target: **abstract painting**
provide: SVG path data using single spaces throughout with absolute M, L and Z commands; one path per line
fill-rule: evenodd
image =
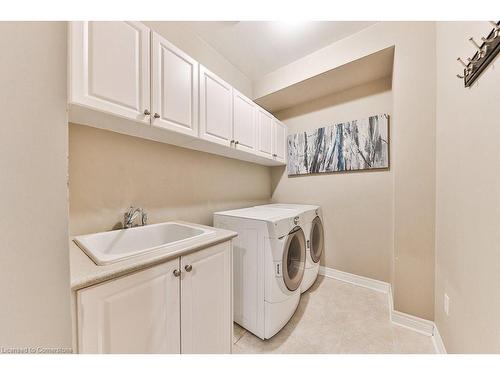
M 389 115 L 382 114 L 362 119 L 332 125 L 309 131 L 288 135 L 288 175 L 294 175 L 318 173 L 325 173 L 372 169 L 389 168 Z

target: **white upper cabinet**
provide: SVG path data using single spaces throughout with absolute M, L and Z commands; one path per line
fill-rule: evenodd
M 258 152 L 263 155 L 267 157 L 272 158 L 273 150 L 273 137 L 274 133 L 273 128 L 273 123 L 274 119 L 272 115 L 260 108 L 258 108 L 257 115 L 257 123 L 258 145 Z
M 272 115 L 236 90 L 229 84 L 161 36 L 139 22 L 107 21 L 75 21 L 69 23 L 69 121 L 125 134 L 266 165 L 283 165 L 286 159 L 286 127 L 274 119 Z
M 253 101 L 249 99 L 233 88 L 233 132 L 234 148 L 245 150 L 252 153 L 256 151 L 256 106 Z
M 194 136 L 198 136 L 198 62 L 186 54 L 159 35 L 153 32 L 152 37 L 152 73 L 151 77 L 152 83 L 152 125 Z
M 229 146 L 232 139 L 232 87 L 227 83 L 211 72 L 204 67 L 200 65 L 200 80 L 199 84 L 200 90 L 200 137 L 210 141 Z
M 74 22 L 70 23 L 71 40 L 70 65 L 71 77 L 70 102 L 96 109 L 123 117 L 148 123 L 151 119 L 143 113 L 150 110 L 150 30 L 140 22 L 85 22 Z
M 192 253 L 186 256 L 181 257 L 181 270 L 183 274 L 181 284 L 181 352 L 190 354 L 231 353 L 233 315 L 232 314 L 232 302 L 231 245 L 229 241 L 207 249 Z
M 174 270 L 179 269 L 179 258 L 154 267 L 92 287 L 77 292 L 78 310 L 78 345 L 79 353 L 131 354 L 150 353 L 165 353 L 175 354 L 180 352 L 180 278 L 174 275 Z
M 286 162 L 287 138 L 287 128 L 284 124 L 277 120 L 274 120 L 273 123 L 273 158 L 278 161 L 284 163 Z

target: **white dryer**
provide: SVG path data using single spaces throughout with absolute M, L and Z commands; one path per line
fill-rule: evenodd
M 214 213 L 214 227 L 229 229 L 239 233 L 233 242 L 233 293 L 234 321 L 262 339 L 269 339 L 278 332 L 289 321 L 296 309 L 300 300 L 301 286 L 305 269 L 306 255 L 306 238 L 299 219 L 295 214 L 295 210 L 279 210 L 267 208 L 247 208 Z
M 284 209 L 296 211 L 296 215 L 300 217 L 300 222 L 306 237 L 306 260 L 305 271 L 301 286 L 301 292 L 303 293 L 311 287 L 317 278 L 319 271 L 319 266 L 320 258 L 324 250 L 325 242 L 324 235 L 322 211 L 320 206 L 316 205 L 292 204 L 287 204 L 278 203 L 274 204 L 269 204 L 255 207 L 268 208 L 280 210 Z

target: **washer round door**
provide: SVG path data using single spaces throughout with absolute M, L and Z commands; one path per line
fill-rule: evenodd
M 320 217 L 316 216 L 311 225 L 310 240 L 310 251 L 311 257 L 314 263 L 319 262 L 321 256 L 324 249 L 324 232 L 322 222 Z
M 303 278 L 305 267 L 306 248 L 305 243 L 305 236 L 303 231 L 300 227 L 296 227 L 288 234 L 283 253 L 282 265 L 283 271 L 283 280 L 288 290 L 295 291 L 300 285 Z

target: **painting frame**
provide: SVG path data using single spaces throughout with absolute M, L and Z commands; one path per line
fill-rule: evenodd
M 390 116 L 386 112 L 351 121 L 341 122 L 326 126 L 289 135 L 287 139 L 287 169 L 289 177 L 317 174 L 343 173 L 367 171 L 390 170 Z

